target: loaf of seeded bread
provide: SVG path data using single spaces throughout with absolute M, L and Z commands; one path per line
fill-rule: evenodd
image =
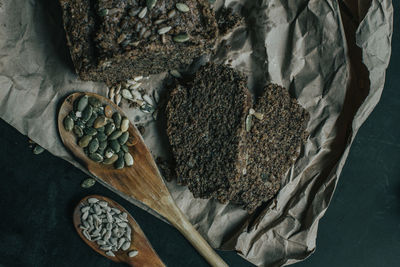
M 251 212 L 264 202 L 272 198 L 278 192 L 283 177 L 299 155 L 300 148 L 307 138 L 306 126 L 309 119 L 308 113 L 291 97 L 286 89 L 273 84 L 265 87 L 262 95 L 253 106 L 251 95 L 246 87 L 246 78 L 240 73 L 228 67 L 208 63 L 198 71 L 192 81 L 184 85 L 179 85 L 172 91 L 166 108 L 167 120 L 167 132 L 176 163 L 176 174 L 180 183 L 187 185 L 195 197 L 208 198 L 212 197 L 224 203 L 229 202 L 240 205 Z
M 179 1 L 165 0 L 150 1 L 142 0 L 60 0 L 63 13 L 63 19 L 69 48 L 76 71 L 82 80 L 105 81 L 115 82 L 129 79 L 138 75 L 146 75 L 158 73 L 191 63 L 193 59 L 209 51 L 212 47 L 218 34 L 218 30 L 214 14 L 207 0 L 187 0 L 177 5 Z

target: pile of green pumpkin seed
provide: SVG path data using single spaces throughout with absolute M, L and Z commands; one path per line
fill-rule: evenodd
M 82 231 L 83 236 L 89 241 L 96 242 L 100 249 L 105 251 L 106 256 L 115 257 L 114 251 L 115 253 L 119 250 L 127 251 L 131 246 L 132 234 L 132 230 L 128 220 L 128 214 L 115 207 L 110 207 L 108 202 L 92 197 L 87 199 L 87 203 L 83 203 L 80 209 L 81 213 L 81 223 L 79 227 Z M 128 252 L 128 257 L 134 257 L 139 254 L 137 250 L 132 250 Z
M 69 132 L 73 132 L 78 139 L 78 144 L 89 158 L 93 161 L 107 165 L 113 165 L 117 169 L 121 169 L 127 166 L 133 166 L 134 160 L 128 149 L 129 131 L 128 133 L 129 123 L 128 118 L 124 117 L 118 112 L 113 112 L 111 105 L 103 105 L 99 99 L 93 96 L 84 95 L 73 102 L 73 110 L 64 118 L 63 122 L 65 130 Z

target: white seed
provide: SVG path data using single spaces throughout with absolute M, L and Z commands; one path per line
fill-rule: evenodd
M 144 96 L 143 94 L 143 99 L 149 104 L 153 106 L 154 104 L 153 98 L 152 100 L 151 97 L 149 95 L 145 94 Z
M 138 89 L 142 84 L 140 83 L 135 83 L 137 84 L 132 84 L 129 88 L 129 89 L 134 90 Z
M 131 154 L 129 153 L 125 153 L 124 156 L 125 165 L 128 166 L 132 166 L 134 164 L 134 160 Z
M 178 78 L 182 78 L 182 75 L 176 70 L 171 70 L 170 73 L 173 77 Z
M 118 105 L 120 104 L 122 98 L 123 97 L 119 94 L 115 96 L 115 104 Z
M 127 221 L 128 215 L 126 212 L 123 212 L 120 216 L 120 217 L 123 221 Z
M 111 246 L 100 246 L 100 249 L 106 251 L 111 250 Z
M 111 230 L 112 228 L 112 224 L 111 223 L 107 223 L 106 228 L 107 230 Z M 108 220 L 107 219 L 107 221 L 108 221 Z
M 127 223 L 125 222 L 116 223 L 119 224 L 117 225 L 123 228 L 127 227 Z
M 113 218 L 110 213 L 107 213 L 107 220 L 110 224 L 111 223 L 114 221 Z
M 136 81 L 134 80 L 128 80 L 126 81 L 128 86 L 135 84 L 136 84 Z
M 101 236 L 104 236 L 106 234 L 107 230 L 108 229 L 104 228 L 101 233 Z
M 81 213 L 83 213 L 87 211 L 89 211 L 90 207 L 91 206 L 85 206 L 81 208 Z
M 129 128 L 129 120 L 126 118 L 124 118 L 121 123 L 120 129 L 122 132 L 126 132 Z
M 143 76 L 136 76 L 135 78 L 134 76 L 134 81 L 137 81 L 135 82 L 142 80 L 143 78 Z
M 88 219 L 89 212 L 87 211 L 83 213 L 81 219 L 82 221 L 86 221 L 87 217 Z
M 182 3 L 177 3 L 176 6 L 176 8 L 180 11 L 185 13 L 189 11 L 190 10 L 189 8 L 186 4 Z
M 86 239 L 87 238 L 90 242 L 91 240 L 91 238 L 88 232 L 86 231 L 88 230 L 85 230 L 82 232 Z
M 158 34 L 161 35 L 166 33 L 170 31 L 172 28 L 171 26 L 167 26 L 165 27 L 164 27 L 158 30 Z
M 117 244 L 117 238 L 110 238 L 110 243 L 114 246 L 118 245 Z
M 100 246 L 102 246 L 106 245 L 106 242 L 102 240 L 98 240 L 96 243 Z
M 109 204 L 105 201 L 99 201 L 98 205 L 102 207 L 107 207 L 108 205 Z
M 125 242 L 121 247 L 121 249 L 125 251 L 129 249 L 130 245 L 131 245 L 129 241 Z
M 249 109 L 249 114 L 252 115 L 255 113 L 255 110 L 252 108 Z
M 108 256 L 115 257 L 115 254 L 111 251 L 107 251 L 105 254 Z
M 111 230 L 108 230 L 106 234 L 104 235 L 104 239 L 102 239 L 106 241 L 110 239 L 111 235 Z
M 116 95 L 120 94 L 121 88 L 121 84 L 118 84 L 115 89 L 115 95 Z
M 264 116 L 264 114 L 257 112 L 254 113 L 254 117 L 255 117 L 260 120 L 263 120 Z
M 160 99 L 159 94 L 157 90 L 154 90 L 153 93 L 153 97 L 155 102 L 158 103 L 159 101 L 159 97 Z
M 129 252 L 128 255 L 130 257 L 134 257 L 138 255 L 138 251 L 137 250 L 133 250 Z
M 132 99 L 133 97 L 131 93 L 128 89 L 123 89 L 122 92 L 122 97 L 126 99 Z
M 96 198 L 89 198 L 88 201 L 88 203 L 93 204 L 93 203 L 97 203 L 99 200 Z
M 116 212 L 114 213 L 116 214 L 120 214 L 121 212 L 119 209 L 113 208 L 112 207 L 112 211 Z
M 75 113 L 75 115 L 77 118 L 81 118 L 82 116 L 82 112 L 78 111 Z
M 115 95 L 115 91 L 114 87 L 111 87 L 109 90 L 109 91 L 108 95 L 110 100 L 113 100 Z
M 123 237 L 119 239 L 117 248 L 120 249 L 121 247 L 125 242 L 125 237 L 124 239 Z
M 146 16 L 147 12 L 147 7 L 144 7 L 140 12 L 138 15 L 139 18 L 144 18 Z

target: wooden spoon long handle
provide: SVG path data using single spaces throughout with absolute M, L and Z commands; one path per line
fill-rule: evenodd
M 214 250 L 207 242 L 198 232 L 188 220 L 184 214 L 180 210 L 177 206 L 174 205 L 174 216 L 167 218 L 185 237 L 196 249 L 206 260 L 211 266 L 216 267 L 226 267 L 228 266 L 218 254 Z

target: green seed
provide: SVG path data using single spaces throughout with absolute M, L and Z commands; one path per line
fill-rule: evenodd
M 77 125 L 83 129 L 87 128 L 86 127 L 85 123 L 80 119 L 79 118 L 76 122 L 76 126 Z
M 63 122 L 65 130 L 69 132 L 70 131 L 73 129 L 74 123 L 73 119 L 71 117 L 67 116 L 68 117 L 65 117 Z
M 103 156 L 98 153 L 91 153 L 90 155 L 89 153 L 89 158 L 96 162 L 102 162 L 103 160 Z
M 129 121 L 125 116 L 122 120 L 120 128 L 121 131 L 124 132 L 128 130 L 129 128 Z
M 110 158 L 114 153 L 113 149 L 110 147 L 109 147 L 105 150 L 104 154 L 105 158 Z
M 82 128 L 77 125 L 76 124 L 73 128 L 73 131 L 78 138 L 82 137 L 84 133 Z
M 107 145 L 107 141 L 100 141 L 99 146 L 99 150 L 103 150 L 104 151 L 106 149 Z
M 88 135 L 93 136 L 97 134 L 97 130 L 91 127 L 87 127 L 89 128 L 85 128 L 84 131 L 86 135 Z
M 124 167 L 125 163 L 123 158 L 118 157 L 118 158 L 115 163 L 114 166 L 116 169 L 122 169 Z
M 99 132 L 104 132 L 105 128 L 104 126 L 102 127 L 101 127 L 97 129 L 95 129 Z
M 87 105 L 85 109 L 84 109 L 82 113 L 82 117 L 81 119 L 85 122 L 86 122 L 90 119 L 93 112 L 93 107 L 91 105 Z
M 91 105 L 95 108 L 97 108 L 101 106 L 102 105 L 100 100 L 98 98 L 91 96 L 93 97 L 89 97 L 88 101 L 90 104 Z
M 79 140 L 78 145 L 83 148 L 87 147 L 88 146 L 90 141 L 92 140 L 92 136 L 90 135 L 86 135 L 84 136 Z
M 44 148 L 39 145 L 35 145 L 34 150 L 33 148 L 33 153 L 36 155 L 43 153 L 45 150 Z
M 93 153 L 97 151 L 99 147 L 99 139 L 95 138 L 91 140 L 89 144 L 88 149 L 89 153 Z
M 90 118 L 86 123 L 86 126 L 91 127 L 93 127 L 94 122 L 98 116 L 97 113 L 93 112 Z
M 182 3 L 177 3 L 176 6 L 176 8 L 180 11 L 185 13 L 189 11 L 190 10 L 189 8 L 186 4 Z
M 110 135 L 116 128 L 114 123 L 111 122 L 109 123 L 105 126 L 105 131 L 103 132 L 107 135 Z
M 98 132 L 98 134 L 96 136 L 99 140 L 100 141 L 102 142 L 107 140 L 107 136 L 106 134 L 102 132 Z
M 123 144 L 122 146 L 121 144 L 121 150 L 125 152 L 126 154 L 129 150 L 129 149 L 127 145 Z
M 120 145 L 124 145 L 127 141 L 129 137 L 129 132 L 124 132 L 118 139 L 118 143 L 119 141 Z
M 81 187 L 84 188 L 88 188 L 92 187 L 95 183 L 97 181 L 93 180 L 95 179 L 89 178 L 87 179 L 86 179 L 81 183 Z
M 117 112 L 113 114 L 112 118 L 114 121 L 115 125 L 117 129 L 120 128 L 122 118 L 121 115 Z
M 129 153 L 125 153 L 124 156 L 125 165 L 128 166 L 132 166 L 134 164 L 134 160 L 131 154 Z
M 110 165 L 108 164 L 112 164 L 118 160 L 118 155 L 116 154 L 114 154 L 109 158 L 104 159 L 103 164 Z
M 97 128 L 95 129 L 105 126 L 107 122 L 107 118 L 105 116 L 101 116 L 97 118 L 94 122 L 94 128 Z
M 68 116 L 70 116 L 73 120 L 74 122 L 78 120 L 78 117 L 77 119 L 76 115 L 74 111 L 71 111 Z
M 146 0 L 146 4 L 148 9 L 151 10 L 156 4 L 157 0 Z
M 179 34 L 181 35 L 177 35 L 173 37 L 173 39 L 175 42 L 182 43 L 188 41 L 190 39 L 188 35 L 186 34 Z
M 114 131 L 109 137 L 109 140 L 114 140 L 118 139 L 122 134 L 122 131 L 118 130 Z
M 103 16 L 101 17 L 108 15 L 109 11 L 108 9 L 103 9 L 99 11 L 99 16 Z
M 116 153 L 118 153 L 119 152 L 121 147 L 118 141 L 117 140 L 113 140 L 109 142 L 109 145 L 112 150 Z
M 78 102 L 77 107 L 77 111 L 78 111 L 82 112 L 86 107 L 88 104 L 88 97 L 89 96 L 85 95 L 81 97 Z

